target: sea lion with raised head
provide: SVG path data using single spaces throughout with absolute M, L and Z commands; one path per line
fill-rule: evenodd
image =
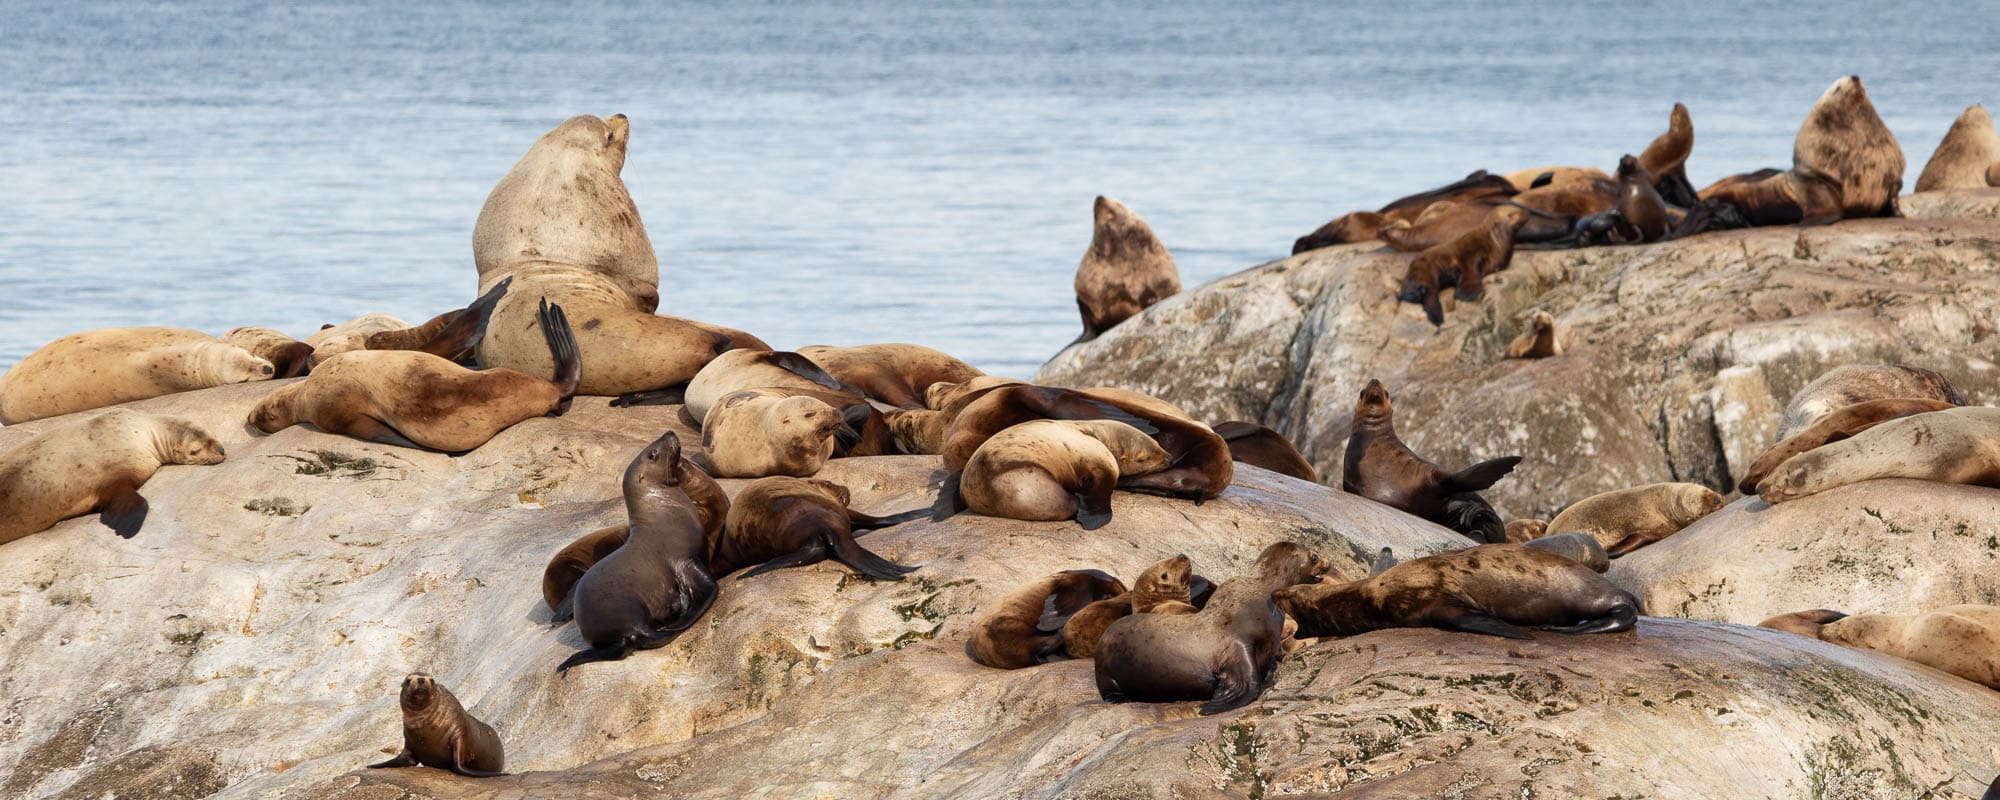
M 1193 577 L 1190 559 L 1183 554 L 1150 565 L 1132 585 L 1132 591 L 1091 603 L 1068 618 L 1062 626 L 1063 652 L 1072 658 L 1091 658 L 1104 631 L 1117 620 L 1133 614 L 1193 614 L 1199 611 L 1192 603 L 1191 584 Z
M 1684 104 L 1677 102 L 1671 111 L 1668 130 L 1653 140 L 1638 156 L 1638 164 L 1648 174 L 1654 177 L 1656 191 L 1667 203 L 1684 208 L 1694 205 L 1699 199 L 1685 172 L 1685 164 L 1692 151 L 1694 136 L 1690 113 Z
M 1537 310 L 1522 333 L 1509 344 L 1505 356 L 1510 359 L 1537 359 L 1561 355 L 1562 351 L 1553 317 L 1546 310 Z
M 505 775 L 503 744 L 494 729 L 467 712 L 453 694 L 429 675 L 421 672 L 409 674 L 402 682 L 399 703 L 403 719 L 403 748 L 397 756 L 387 761 L 368 765 L 370 769 L 408 767 L 421 765 L 450 771 L 466 777 L 493 777 Z
M 1244 421 L 1229 421 L 1214 426 L 1213 431 L 1227 442 L 1232 460 L 1249 464 L 1312 483 L 1318 483 L 1318 473 L 1290 441 L 1274 430 L 1256 423 Z
M 1111 520 L 1110 495 L 1124 478 L 1149 474 L 1167 468 L 1170 457 L 1147 433 L 1122 422 L 1107 420 L 1032 420 L 1012 426 L 988 438 L 971 457 L 948 491 L 942 494 L 933 518 L 946 518 L 963 507 L 981 515 L 1029 521 L 1076 520 L 1086 531 L 1100 528 Z
M 807 396 L 787 396 L 767 390 L 745 390 L 728 395 L 710 409 L 702 424 L 703 444 L 708 450 L 706 468 L 717 478 L 755 478 L 771 476 L 809 477 L 815 474 L 835 452 L 837 431 L 846 423 L 840 412 L 823 401 Z
M 1481 227 L 1472 230 L 1457 238 L 1419 253 L 1409 264 L 1398 295 L 1399 301 L 1420 304 L 1432 324 L 1441 326 L 1444 320 L 1443 309 L 1439 296 L 1443 288 L 1454 287 L 1457 299 L 1470 301 L 1482 298 L 1484 276 L 1504 270 L 1510 265 L 1514 250 L 1514 235 L 1529 214 L 1518 207 L 1502 206 L 1492 210 Z
M 1863 402 L 1844 407 L 1820 417 L 1810 425 L 1768 448 L 1753 461 L 1737 486 L 1746 495 L 1755 493 L 1762 480 L 1788 459 L 1827 444 L 1847 439 L 1886 421 L 1956 407 L 1955 403 L 1942 400 L 1915 398 L 1891 398 Z
M 993 389 L 972 402 L 951 422 L 940 450 L 947 473 L 961 472 L 974 452 L 993 434 L 1021 422 L 1039 419 L 1091 420 L 1106 419 L 1126 423 L 1148 434 L 1169 454 L 1168 468 L 1120 479 L 1118 489 L 1186 499 L 1199 503 L 1221 494 L 1233 479 L 1234 469 L 1227 443 L 1212 430 L 1173 405 L 1137 392 L 1105 387 L 1078 390 L 1022 385 Z M 953 481 L 948 477 L 938 502 L 944 505 L 955 490 Z
M 1965 406 L 1965 398 L 1944 376 L 1932 370 L 1901 365 L 1877 364 L 1873 365 L 1846 365 L 1828 371 L 1802 388 L 1791 397 L 1782 413 L 1776 436 L 1782 441 L 1809 427 L 1822 418 L 1840 409 L 1873 400 L 1900 399 L 1932 400 Z
M 1722 506 L 1722 496 L 1704 486 L 1691 483 L 1656 483 L 1597 494 L 1570 505 L 1549 522 L 1547 529 L 1555 534 L 1582 533 L 1594 538 L 1614 559 L 1676 533 Z
M 1779 464 L 1758 486 L 1758 495 L 1768 503 L 1777 504 L 1866 480 L 1897 478 L 2000 488 L 2000 409 L 1988 407 L 1956 407 L 1887 421 L 1845 439 L 1802 453 Z
M 809 359 L 838 381 L 861 392 L 870 398 L 903 409 L 927 409 L 926 400 L 930 387 L 941 384 L 957 385 L 984 376 L 983 372 L 944 352 L 914 344 L 890 343 L 854 346 L 813 345 L 801 348 L 799 354 Z
M 1505 542 L 1505 525 L 1490 505 L 1477 494 L 1510 473 L 1522 458 L 1515 455 L 1488 460 L 1451 474 L 1410 451 L 1395 432 L 1391 399 L 1379 380 L 1371 380 L 1359 396 L 1343 461 L 1342 489 L 1444 526 L 1482 542 Z
M 161 327 L 99 329 L 66 336 L 37 349 L 0 376 L 0 424 L 13 424 L 223 385 L 272 379 L 277 373 L 272 363 L 242 348 L 195 330 Z
M 298 377 L 308 371 L 313 350 L 311 346 L 274 329 L 254 326 L 244 326 L 230 330 L 218 339 L 222 342 L 239 347 L 258 357 L 270 362 L 274 368 L 273 380 Z
M 1793 168 L 1784 172 L 1764 173 L 1765 177 L 1734 176 L 1699 192 L 1700 201 L 1673 233 L 1677 237 L 1728 227 L 1798 224 L 1821 225 L 1852 218 L 1901 216 L 1896 202 L 1903 183 L 1904 156 L 1892 133 L 1879 117 L 1857 75 L 1838 79 L 1811 108 L 1794 140 Z
M 0 454 L 0 541 L 0 545 L 46 529 L 65 519 L 100 511 L 100 520 L 121 537 L 131 538 L 140 530 L 149 507 L 139 490 L 163 465 L 211 465 L 223 462 L 226 450 L 216 438 L 185 420 L 123 409 L 112 409 L 49 429 Z
M 1610 556 L 1596 538 L 1582 532 L 1570 532 L 1530 539 L 1520 543 L 1525 546 L 1545 550 L 1571 559 L 1599 573 L 1608 571 L 1610 564 Z
M 1914 191 L 1921 192 L 1955 189 L 1978 189 L 1987 187 L 1989 170 L 2000 167 L 2000 131 L 1996 131 L 1991 115 L 1979 104 L 1967 108 L 1955 121 L 1927 163 L 1915 184 Z
M 1865 614 L 1849 616 L 1823 608 L 1765 619 L 1759 626 L 1792 632 L 1855 648 L 1875 651 L 1928 666 L 1992 688 L 2000 690 L 2000 607 L 1988 605 L 1954 605 L 1917 614 Z
M 1116 620 L 1100 637 L 1094 656 L 1095 681 L 1101 697 L 1108 702 L 1163 702 L 1203 700 L 1198 713 L 1208 716 L 1239 708 L 1255 700 L 1267 686 L 1281 654 L 1285 616 L 1273 600 L 1274 592 L 1322 579 L 1330 565 L 1305 548 L 1292 542 L 1278 542 L 1262 550 L 1250 574 L 1225 581 L 1199 613 L 1188 615 L 1142 614 Z
M 927 507 L 888 517 L 876 517 L 851 510 L 849 489 L 833 482 L 778 476 L 758 479 L 742 489 L 731 504 L 724 533 L 709 543 L 708 556 L 711 575 L 722 576 L 751 565 L 760 565 L 737 576 L 739 580 L 777 569 L 810 565 L 832 558 L 860 574 L 877 580 L 898 581 L 916 569 L 889 561 L 856 543 L 857 535 L 926 517 L 931 513 Z
M 995 607 L 976 622 L 965 646 L 966 655 L 977 664 L 1002 669 L 1021 669 L 1047 661 L 1063 648 L 1062 627 L 1069 617 L 1096 601 L 1128 592 L 1126 585 L 1114 577 L 1097 570 L 1070 570 L 1055 574 L 1022 587 L 1003 597 Z
M 1094 202 L 1094 235 L 1075 276 L 1074 287 L 1084 330 L 1076 342 L 1088 341 L 1156 303 L 1179 292 L 1181 287 L 1174 262 L 1169 252 L 1142 218 L 1118 201 L 1099 195 Z
M 1532 639 L 1522 626 L 1570 634 L 1618 632 L 1632 628 L 1639 615 L 1639 600 L 1578 561 L 1538 548 L 1507 543 L 1482 545 L 1403 562 L 1377 576 L 1349 583 L 1302 586 L 1279 590 L 1274 600 L 1299 623 L 1299 637 L 1350 636 L 1386 628 L 1427 627 L 1521 639 Z
M 629 534 L 629 524 L 623 523 L 598 530 L 578 538 L 557 552 L 545 568 L 542 586 L 544 600 L 552 612 L 551 624 L 560 624 L 573 618 L 572 590 L 577 580 L 594 565 L 624 544 Z M 680 469 L 680 487 L 693 504 L 701 522 L 704 540 L 712 545 L 720 539 L 731 506 L 729 498 L 716 481 L 683 454 Z

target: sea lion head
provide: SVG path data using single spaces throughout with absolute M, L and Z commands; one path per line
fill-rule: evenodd
M 1099 259 L 1108 260 L 1139 257 L 1157 251 L 1165 251 L 1145 221 L 1119 201 L 1101 195 L 1096 198 L 1094 208 L 1094 233 L 1090 253 Z
M 1532 331 L 1538 335 L 1552 330 L 1554 326 L 1553 318 L 1551 314 L 1544 310 L 1538 310 L 1534 315 L 1530 323 Z
M 293 387 L 304 385 L 300 383 L 285 387 L 266 395 L 252 409 L 247 418 L 248 424 L 267 435 L 297 424 L 298 420 L 292 401 Z
M 1641 182 L 1650 186 L 1653 182 L 1653 178 L 1641 165 L 1637 157 L 1631 154 L 1626 154 L 1620 158 L 1614 177 L 1621 183 Z
M 439 689 L 433 677 L 425 673 L 418 672 L 410 674 L 402 681 L 400 695 L 400 706 L 406 714 L 420 714 L 430 708 L 436 701 Z
M 932 410 L 940 410 L 943 404 L 963 383 L 935 382 L 924 389 L 925 407 Z
M 1255 574 L 1262 580 L 1267 581 L 1276 586 L 1289 586 L 1319 582 L 1331 573 L 1331 564 L 1303 546 L 1290 541 L 1280 541 L 1267 546 L 1260 554 L 1254 567 Z
M 1179 599 L 1185 601 L 1189 598 L 1193 574 L 1190 558 L 1183 553 L 1151 565 L 1134 583 L 1134 606 L 1149 605 L 1164 599 Z
M 786 397 L 772 404 L 765 427 L 774 442 L 789 442 L 806 451 L 825 449 L 829 454 L 834 446 L 834 435 L 844 423 L 842 413 L 823 401 L 810 396 Z
M 276 369 L 272 363 L 239 346 L 218 342 L 199 344 L 191 365 L 191 370 L 201 381 L 217 385 L 269 380 L 276 376 Z
M 227 453 L 219 440 L 192 423 L 176 418 L 161 418 L 157 439 L 161 463 L 185 465 L 210 465 L 222 463 Z
M 676 433 L 670 429 L 641 451 L 629 466 L 624 479 L 625 486 L 631 487 L 637 484 L 667 486 L 680 486 L 681 444 Z
M 831 481 L 819 479 L 808 479 L 806 482 L 844 506 L 851 505 L 851 494 L 848 488 L 840 484 Z
M 1410 262 L 1398 294 L 1398 301 L 1421 305 L 1428 319 L 1433 325 L 1441 326 L 1444 320 L 1443 310 L 1439 296 L 1439 279 L 1436 261 L 1440 256 L 1428 251 L 1416 255 Z
M 1713 490 L 1699 485 L 1688 485 L 1676 499 L 1682 519 L 1692 521 L 1718 510 L 1723 504 L 1723 497 Z
M 630 130 L 629 119 L 621 113 L 605 119 L 586 114 L 572 117 L 544 136 L 543 141 L 580 151 L 593 157 L 604 159 L 614 173 L 620 172 L 625 161 Z
M 1390 396 L 1379 380 L 1372 379 L 1359 396 L 1354 416 L 1354 427 L 1375 426 L 1391 423 L 1393 416 L 1393 411 Z

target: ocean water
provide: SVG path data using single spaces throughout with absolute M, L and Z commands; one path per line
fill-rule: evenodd
M 472 299 L 470 233 L 485 194 L 537 137 L 573 113 L 627 113 L 634 129 L 624 175 L 660 255 L 663 311 L 749 330 L 779 347 L 906 340 L 945 349 L 991 371 L 1025 377 L 1078 332 L 1070 279 L 1090 237 L 1093 196 L 1117 196 L 1146 218 L 1173 253 L 1188 287 L 1288 253 L 1291 241 L 1333 216 L 1488 168 L 1499 171 L 1551 164 L 1610 166 L 1663 130 L 1672 102 L 1688 103 L 1697 133 L 1689 171 L 1697 184 L 1736 171 L 1789 164 L 1791 140 L 1807 108 L 1836 77 L 1859 73 L 1908 156 L 1907 188 L 1954 117 L 1969 103 L 2000 104 L 2000 7 L 1876 3 L 1432 3 L 1010 2 L 990 6 L 940 2 L 782 3 L 27 2 L 0 0 L 0 367 L 63 334 L 101 326 L 176 325 L 213 332 L 255 323 L 303 336 L 323 324 L 381 310 L 417 322 Z

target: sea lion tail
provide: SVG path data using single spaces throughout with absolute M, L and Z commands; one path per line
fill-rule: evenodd
M 555 363 L 555 375 L 552 381 L 560 391 L 561 403 L 557 414 L 567 410 L 580 385 L 581 375 L 581 364 L 579 348 L 573 331 L 561 306 L 549 303 L 545 297 L 541 299 L 537 315 Z
M 1482 491 L 1489 488 L 1501 478 L 1510 473 L 1522 460 L 1519 455 L 1502 457 L 1481 462 L 1465 469 L 1447 479 L 1447 483 L 1450 489 L 1457 492 L 1473 492 Z
M 946 475 L 940 487 L 939 495 L 932 509 L 931 517 L 933 521 L 943 521 L 967 509 L 960 491 L 962 472 L 953 472 Z

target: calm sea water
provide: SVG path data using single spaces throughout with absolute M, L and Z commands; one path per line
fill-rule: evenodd
M 573 113 L 628 113 L 634 126 L 625 177 L 653 237 L 662 267 L 662 310 L 749 330 L 780 347 L 907 340 L 942 348 L 991 371 L 1025 377 L 1078 331 L 1070 278 L 1090 237 L 1092 197 L 1109 193 L 1144 215 L 1171 249 L 1189 286 L 1286 254 L 1291 241 L 1334 215 L 1453 179 L 1476 167 L 1507 170 L 1554 163 L 1608 166 L 1661 131 L 1676 99 L 1691 106 L 1698 138 L 1689 169 L 1696 180 L 1789 161 L 1791 139 L 1806 109 L 1837 76 L 1858 72 L 1910 158 L 1906 187 L 1966 104 L 2000 105 L 2000 9 L 1858 2 L 1788 3 L 1395 4 L 1009 3 L 991 8 L 945 3 L 784 4 L 337 2 L 316 4 L 0 1 L 0 368 L 58 336 L 92 327 L 161 324 L 220 331 L 248 323 L 300 334 L 373 310 L 419 321 L 472 298 L 470 234 L 485 193 L 539 135 Z

